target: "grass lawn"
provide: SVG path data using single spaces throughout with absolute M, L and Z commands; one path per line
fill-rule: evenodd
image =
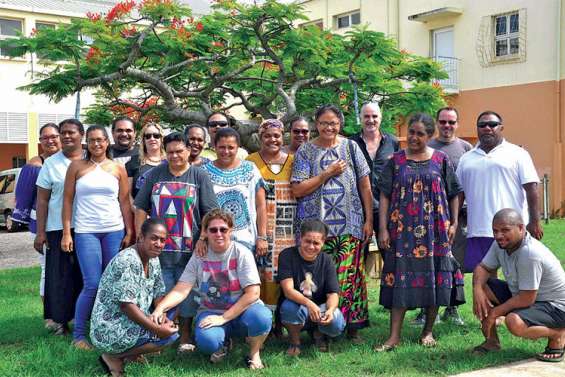
M 361 332 L 366 341 L 365 345 L 354 345 L 344 338 L 331 344 L 331 353 L 323 354 L 313 350 L 306 341 L 301 357 L 294 359 L 285 356 L 286 344 L 275 341 L 268 342 L 262 356 L 268 367 L 264 371 L 250 372 L 242 366 L 246 348 L 238 342 L 234 350 L 223 364 L 211 366 L 206 357 L 197 353 L 181 357 L 177 357 L 174 349 L 168 349 L 160 356 L 152 357 L 149 366 L 129 364 L 125 371 L 131 376 L 245 376 L 249 374 L 271 376 L 333 376 L 386 375 L 402 376 L 447 375 L 506 363 L 530 357 L 545 346 L 544 341 L 531 342 L 512 337 L 504 327 L 499 330 L 503 347 L 501 352 L 481 357 L 471 355 L 469 349 L 483 341 L 478 322 L 472 315 L 471 275 L 466 277 L 467 304 L 459 308 L 467 325 L 460 327 L 442 323 L 436 326 L 434 331 L 439 343 L 435 349 L 426 349 L 417 344 L 419 329 L 405 325 L 403 334 L 404 344 L 394 352 L 377 354 L 372 351 L 372 346 L 385 340 L 388 333 L 388 313 L 378 305 L 378 286 L 373 280 L 370 285 L 370 311 L 371 327 Z M 97 361 L 97 352 L 76 351 L 70 345 L 71 337 L 61 338 L 49 336 L 43 327 L 41 303 L 38 294 L 39 268 L 27 268 L 0 271 L 0 376 L 102 376 L 103 372 Z M 544 241 L 565 265 L 565 220 L 553 220 L 545 229 Z M 414 317 L 414 313 L 408 313 L 407 319 Z

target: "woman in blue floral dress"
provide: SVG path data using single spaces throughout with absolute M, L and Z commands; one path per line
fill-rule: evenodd
M 436 345 L 432 330 L 439 306 L 462 303 L 464 299 L 462 289 L 463 277 L 451 252 L 451 245 L 457 226 L 459 204 L 458 195 L 461 189 L 447 155 L 426 145 L 435 132 L 434 120 L 427 114 L 416 114 L 410 118 L 408 126 L 407 149 L 395 153 L 379 178 L 378 185 L 380 192 L 380 212 L 379 245 L 383 253 L 385 261 L 383 269 L 380 296 L 380 303 L 391 310 L 390 337 L 385 343 L 376 347 L 375 351 L 388 351 L 400 344 L 400 335 L 405 313 L 408 309 L 426 308 L 426 322 L 419 341 L 425 346 Z

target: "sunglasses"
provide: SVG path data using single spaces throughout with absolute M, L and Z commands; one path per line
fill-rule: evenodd
M 208 233 L 213 233 L 211 234 L 220 233 L 225 234 L 228 232 L 229 228 L 225 227 L 209 227 L 208 229 Z
M 211 121 L 206 125 L 210 128 L 221 127 L 226 127 L 229 125 L 228 122 L 224 121 Z
M 458 121 L 450 120 L 438 120 L 438 123 L 442 125 L 448 124 L 451 125 L 455 125 L 457 122 Z
M 306 135 L 309 133 L 309 130 L 301 130 L 295 129 L 291 131 L 293 132 L 292 133 L 296 135 L 301 135 L 299 134 Z
M 478 128 L 483 128 L 487 127 L 491 128 L 495 128 L 502 124 L 501 122 L 493 121 L 481 121 L 483 122 L 478 122 L 477 125 Z
M 161 134 L 157 133 L 146 133 L 143 135 L 145 140 L 148 140 L 152 138 L 155 139 L 161 139 Z

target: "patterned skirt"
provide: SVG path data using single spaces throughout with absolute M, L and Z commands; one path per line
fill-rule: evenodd
M 363 251 L 361 248 L 361 240 L 349 235 L 347 235 L 327 238 L 322 251 L 331 256 L 336 267 L 337 271 L 337 276 L 340 289 L 339 296 L 339 306 L 345 318 L 348 328 L 353 329 L 357 329 L 365 327 L 369 325 L 368 311 L 368 299 L 365 270 Z

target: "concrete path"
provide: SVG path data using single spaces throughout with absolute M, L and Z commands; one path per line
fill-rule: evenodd
M 452 376 L 453 377 L 552 377 L 565 376 L 565 361 L 557 363 L 542 362 L 534 359 L 529 359 L 510 364 L 463 373 Z
M 39 255 L 33 248 L 33 235 L 27 231 L 23 231 L 12 233 L 8 233 L 2 228 L 0 228 L 0 269 L 35 266 L 39 265 Z

